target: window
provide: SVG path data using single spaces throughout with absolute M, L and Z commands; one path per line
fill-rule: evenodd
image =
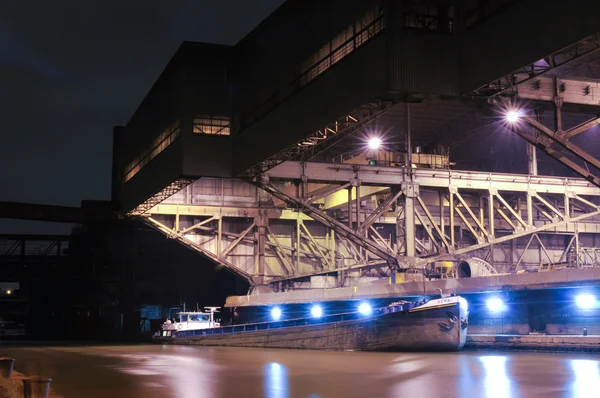
M 375 36 L 384 29 L 381 9 L 377 8 L 368 12 L 360 19 L 355 22 L 337 35 L 306 60 L 301 66 L 300 86 L 306 84 L 324 72 L 336 63 Z
M 209 315 L 194 314 L 190 314 L 189 317 L 189 321 L 192 322 L 208 322 L 209 320 Z
M 193 133 L 198 134 L 221 135 L 230 135 L 230 121 L 228 117 L 220 116 L 197 116 L 193 121 Z
M 169 126 L 153 141 L 151 146 L 145 150 L 127 166 L 123 174 L 122 183 L 125 183 L 129 180 L 136 174 L 146 165 L 160 153 L 168 147 L 180 134 L 180 124 L 178 120 Z

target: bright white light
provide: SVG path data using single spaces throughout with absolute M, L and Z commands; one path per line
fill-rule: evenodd
M 459 304 L 460 306 L 464 312 L 468 312 L 468 304 L 467 300 L 463 297 L 459 297 Z
M 521 112 L 517 110 L 510 110 L 506 115 L 506 120 L 510 123 L 514 123 L 518 121 L 521 115 Z
M 581 309 L 591 309 L 595 307 L 596 305 L 596 299 L 594 295 L 588 294 L 582 294 L 577 296 L 576 295 L 575 299 L 577 306 Z
M 374 137 L 373 137 L 369 139 L 368 144 L 369 148 L 374 150 L 378 149 L 381 145 L 382 142 L 380 138 Z
M 366 303 L 361 303 L 358 308 L 359 313 L 363 315 L 370 315 L 372 311 L 372 310 L 371 306 L 368 303 L 364 302 Z
M 505 306 L 503 302 L 500 298 L 491 298 L 486 301 L 486 305 L 489 311 L 492 312 L 499 312 L 504 310 Z
M 281 310 L 277 307 L 276 307 L 271 310 L 271 314 L 272 318 L 276 321 L 280 319 L 281 315 Z
M 11 295 L 12 293 L 12 291 L 11 290 L 7 290 L 6 293 L 7 295 Z
M 311 314 L 314 318 L 318 318 L 321 317 L 323 312 L 321 307 L 318 305 L 314 305 L 311 309 Z

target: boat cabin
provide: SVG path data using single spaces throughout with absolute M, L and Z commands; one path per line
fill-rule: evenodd
M 218 307 L 205 307 L 210 311 L 206 312 L 196 311 L 178 312 L 174 322 L 168 318 L 162 325 L 160 333 L 161 336 L 170 336 L 172 331 L 178 331 L 195 330 L 212 328 L 220 326 L 220 322 L 215 321 L 214 314 L 217 310 Z

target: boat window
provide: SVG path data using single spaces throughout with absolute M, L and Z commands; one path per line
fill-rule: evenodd
M 195 314 L 190 314 L 189 319 L 190 321 L 207 322 L 209 321 L 209 315 Z
M 188 317 L 187 313 L 186 315 L 181 315 L 181 321 L 179 322 L 187 322 L 188 318 Z

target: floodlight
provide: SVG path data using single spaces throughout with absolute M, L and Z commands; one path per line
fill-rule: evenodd
M 369 148 L 373 150 L 379 149 L 382 143 L 381 139 L 377 137 L 373 137 L 369 139 L 368 144 Z
M 515 123 L 518 121 L 521 116 L 521 111 L 517 110 L 511 110 L 507 112 L 505 116 L 506 120 L 510 123 Z
M 359 313 L 366 316 L 366 315 L 370 315 L 372 311 L 371 305 L 368 303 L 364 302 L 360 304 L 358 308 Z
M 277 307 L 276 307 L 271 310 L 271 315 L 273 319 L 274 320 L 276 321 L 280 319 L 281 315 L 281 310 Z
M 504 302 L 499 298 L 491 298 L 486 301 L 486 305 L 487 307 L 490 312 L 499 312 L 504 310 L 505 308 Z
M 311 309 L 311 314 L 314 318 L 318 318 L 321 317 L 323 312 L 321 307 L 318 305 L 314 305 Z
M 596 299 L 594 295 L 590 294 L 582 294 L 575 297 L 575 301 L 577 306 L 581 309 L 591 309 L 595 307 L 596 305 Z

